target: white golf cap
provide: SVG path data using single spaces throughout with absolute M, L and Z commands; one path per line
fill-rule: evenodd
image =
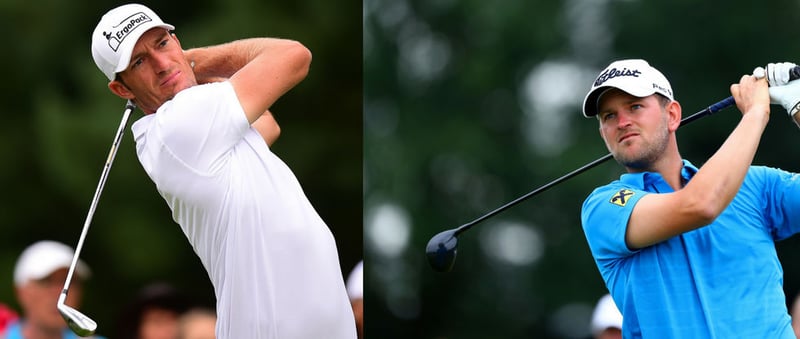
M 585 98 L 583 105 L 583 114 L 587 117 L 591 117 L 597 115 L 599 100 L 603 93 L 612 88 L 616 88 L 636 97 L 645 97 L 657 93 L 674 100 L 672 88 L 665 76 L 642 59 L 627 59 L 613 62 L 599 74 Z
M 116 74 L 126 69 L 129 65 L 131 54 L 136 43 L 142 34 L 155 27 L 160 27 L 170 30 L 174 30 L 173 26 L 165 23 L 149 8 L 140 4 L 127 4 L 115 8 L 104 14 L 92 34 L 92 56 L 99 69 L 106 75 L 109 80 L 113 80 Z
M 609 328 L 613 328 L 622 329 L 623 317 L 610 295 L 606 293 L 598 302 L 594 310 L 591 323 L 591 330 L 594 335 L 596 335 Z
M 346 287 L 348 295 L 351 300 L 358 299 L 363 299 L 363 259 L 353 268 L 349 275 L 346 283 Z
M 14 282 L 16 286 L 21 286 L 30 281 L 44 278 L 51 274 L 58 269 L 69 268 L 72 262 L 74 252 L 72 248 L 59 242 L 45 240 L 34 243 L 25 249 L 17 260 L 14 271 Z M 82 279 L 87 279 L 90 275 L 90 271 L 87 265 L 79 259 L 74 272 Z

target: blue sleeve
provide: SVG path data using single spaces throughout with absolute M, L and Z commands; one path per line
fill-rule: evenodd
M 585 201 L 582 207 L 581 216 L 582 226 L 593 257 L 600 263 L 605 260 L 611 260 L 629 256 L 637 252 L 629 249 L 625 241 L 625 237 L 628 221 L 636 204 L 647 192 L 617 184 L 610 184 L 594 190 Z
M 761 191 L 765 207 L 764 214 L 766 225 L 773 239 L 778 240 L 782 240 L 800 232 L 800 175 L 779 169 L 759 166 L 753 166 L 749 174 L 752 178 L 764 188 Z

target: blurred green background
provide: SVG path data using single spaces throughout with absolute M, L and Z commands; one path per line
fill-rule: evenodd
M 607 153 L 598 131 L 598 121 L 581 117 L 581 101 L 598 73 L 614 59 L 644 58 L 668 76 L 686 117 L 730 95 L 729 86 L 757 66 L 780 61 L 800 62 L 800 4 L 796 1 L 714 1 L 572 0 L 550 1 L 364 0 L 364 232 L 366 263 L 366 333 L 373 338 L 589 338 L 589 320 L 595 303 L 606 291 L 584 238 L 579 219 L 581 203 L 593 188 L 618 178 L 623 169 L 612 160 L 491 218 L 459 237 L 459 250 L 453 273 L 434 273 L 423 254 L 426 243 L 436 233 L 462 225 Z M 741 116 L 733 107 L 685 127 L 678 132 L 682 156 L 700 166 L 719 147 Z M 800 133 L 779 106 L 773 106 L 773 114 L 754 162 L 800 172 L 800 154 L 792 146 L 800 141 Z M 800 251 L 796 237 L 777 244 L 784 267 L 786 294 L 792 299 L 800 287 Z
M 0 41 L 4 80 L 0 83 L 3 121 L 0 125 L 0 177 L 3 189 L 0 205 L 0 301 L 19 310 L 13 294 L 12 271 L 16 259 L 25 246 L 40 239 L 53 239 L 75 247 L 124 107 L 124 101 L 109 92 L 106 79 L 95 66 L 90 54 L 90 34 L 104 12 L 125 2 L 121 1 L 5 0 L 0 2 Z M 343 276 L 362 258 L 362 26 L 360 1 L 305 0 L 301 1 L 203 0 L 189 2 L 141 1 L 174 27 L 185 49 L 256 36 L 281 37 L 300 41 L 314 53 L 308 78 L 279 100 L 271 109 L 282 128 L 282 135 L 272 149 L 293 169 L 310 200 L 336 236 Z M 103 192 L 81 255 L 95 273 L 85 289 L 85 301 L 80 309 L 99 323 L 98 333 L 111 335 L 122 308 L 144 284 L 154 281 L 169 281 L 200 302 L 214 303 L 213 290 L 205 272 L 178 226 L 173 222 L 168 208 L 137 161 L 130 126 L 142 113 L 138 111 L 133 114 Z

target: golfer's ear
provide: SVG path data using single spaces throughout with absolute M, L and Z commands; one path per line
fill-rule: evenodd
M 669 124 L 670 130 L 674 131 L 678 129 L 680 125 L 682 118 L 682 109 L 680 105 L 677 101 L 673 101 L 668 104 L 667 109 L 668 114 L 669 118 Z
M 117 80 L 112 80 L 108 85 L 111 92 L 120 97 L 124 99 L 135 99 L 135 97 L 131 91 L 121 82 Z

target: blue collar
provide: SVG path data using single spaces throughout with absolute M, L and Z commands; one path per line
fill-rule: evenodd
M 641 189 L 645 189 L 647 186 L 656 185 L 660 182 L 664 181 L 662 175 L 656 172 L 643 172 L 639 173 L 626 173 L 620 176 L 619 181 L 624 184 L 632 186 Z M 685 182 L 687 182 L 695 175 L 698 170 L 692 163 L 687 160 L 683 160 L 683 167 L 681 171 L 681 175 Z

